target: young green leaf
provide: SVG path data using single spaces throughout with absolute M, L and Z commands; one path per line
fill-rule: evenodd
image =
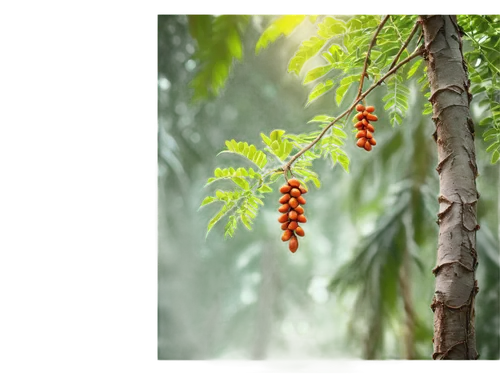
M 244 214 L 243 213 L 240 217 L 241 220 L 244 225 L 250 230 L 252 230 L 251 222 L 248 217 Z
M 327 40 L 313 36 L 308 40 L 304 41 L 290 61 L 288 68 L 288 72 L 292 72 L 299 75 L 302 68 L 306 61 L 317 54 L 325 44 Z
M 304 85 L 318 79 L 322 77 L 332 70 L 333 69 L 333 65 L 329 64 L 331 65 L 327 65 L 314 68 L 308 71 L 304 79 L 303 83 Z
M 313 176 L 311 176 L 306 179 L 306 182 L 310 180 L 312 181 L 317 188 L 320 188 L 321 187 L 321 183 L 320 183 L 319 179 Z
M 316 116 L 307 122 L 310 123 L 315 122 L 328 123 L 333 122 L 335 118 L 327 115 L 318 115 Z
M 290 35 L 293 31 L 298 26 L 302 23 L 306 16 L 302 15 L 286 15 L 279 18 L 272 22 L 270 26 L 265 30 L 257 42 L 255 52 L 257 54 L 263 49 L 264 49 L 271 43 L 275 42 L 282 35 L 286 36 Z
M 215 201 L 216 201 L 216 198 L 211 196 L 207 196 L 202 202 L 200 206 L 201 207 L 205 206 L 206 205 Z
M 332 130 L 333 134 L 340 138 L 347 139 L 347 135 L 341 130 L 337 128 L 334 127 Z
M 495 164 L 500 158 L 500 152 L 498 149 L 496 150 L 492 153 L 491 162 L 493 164 Z
M 338 160 L 337 159 L 337 154 L 335 152 L 331 152 L 330 154 L 333 165 L 334 166 L 335 166 Z
M 343 168 L 348 174 L 349 172 L 349 162 L 350 162 L 349 158 L 345 155 L 339 154 L 337 152 L 337 160 L 338 162 Z
M 264 184 L 259 188 L 256 190 L 260 192 L 262 193 L 266 193 L 274 191 L 273 190 L 272 188 L 265 184 Z
M 331 80 L 327 80 L 327 81 L 323 83 L 323 82 L 319 83 L 315 86 L 311 92 L 308 97 L 307 105 L 308 105 L 313 101 L 322 95 L 331 90 L 334 86 L 334 82 Z

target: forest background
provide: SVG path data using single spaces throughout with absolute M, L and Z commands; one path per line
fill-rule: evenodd
M 264 16 L 254 16 L 242 40 L 243 62 L 236 64 L 221 94 L 208 100 L 193 102 L 192 81 L 197 71 L 196 42 L 191 35 L 187 16 L 159 16 L 158 32 L 159 196 L 159 341 L 158 354 L 160 359 L 324 359 L 347 358 L 395 359 L 406 358 L 429 359 L 432 353 L 432 312 L 429 306 L 433 294 L 436 238 L 437 184 L 435 144 L 432 138 L 434 126 L 429 116 L 422 115 L 425 102 L 417 87 L 410 87 L 410 109 L 402 124 L 391 128 L 389 116 L 380 111 L 377 141 L 383 145 L 368 157 L 350 144 L 345 148 L 351 159 L 349 174 L 325 161 L 316 162 L 315 167 L 321 177 L 321 190 L 311 185 L 307 208 L 307 233 L 297 254 L 290 254 L 280 239 L 276 209 L 277 191 L 267 198 L 252 231 L 241 228 L 230 238 L 224 239 L 224 225 L 215 226 L 205 239 L 206 225 L 216 211 L 198 208 L 209 192 L 203 187 L 215 168 L 232 166 L 231 159 L 222 155 L 215 157 L 224 147 L 224 140 L 234 139 L 260 145 L 260 133 L 268 134 L 275 127 L 291 133 L 302 133 L 311 118 L 320 113 L 332 114 L 337 109 L 334 96 L 326 94 L 304 108 L 311 87 L 304 87 L 299 79 L 286 72 L 288 62 L 302 40 L 314 32 L 314 26 L 306 23 L 287 38 L 282 38 L 256 56 L 254 46 L 271 18 Z M 481 197 L 478 209 L 481 228 L 477 235 L 480 264 L 477 273 L 480 289 L 476 304 L 478 351 L 483 359 L 499 359 L 499 212 L 499 166 L 491 164 L 482 139 L 477 136 L 476 143 L 480 176 L 477 181 Z M 406 312 L 409 303 L 402 298 L 399 266 L 393 259 L 409 236 L 399 228 L 409 219 L 404 214 L 410 211 L 420 220 L 404 224 L 413 227 L 408 268 L 404 277 L 410 278 L 413 319 L 409 325 Z M 415 180 L 422 186 L 421 201 L 408 201 L 401 192 Z M 384 90 L 370 95 L 370 103 L 381 109 Z M 412 331 L 413 342 L 401 345 L 408 330 Z M 476 107 L 472 108 L 476 120 L 485 115 Z

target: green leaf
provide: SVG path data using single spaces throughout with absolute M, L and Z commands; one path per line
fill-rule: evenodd
M 321 66 L 310 70 L 307 73 L 304 79 L 303 84 L 306 84 L 311 82 L 323 76 L 333 69 L 333 67 L 330 63 L 330 65 Z
M 254 145 L 250 145 L 246 142 L 236 142 L 234 139 L 230 141 L 226 141 L 227 150 L 223 150 L 218 154 L 229 152 L 235 153 L 245 157 L 246 158 L 251 161 L 260 168 L 266 165 L 267 159 L 263 151 L 258 150 Z
M 484 136 L 484 141 L 487 142 L 489 142 L 490 141 L 498 138 L 498 134 L 493 134 L 489 135 L 485 137 Z M 494 128 L 493 130 L 495 130 Z
M 216 201 L 216 198 L 211 196 L 207 196 L 202 202 L 200 206 L 201 207 L 205 206 L 206 205 L 215 201 Z
M 207 227 L 207 231 L 206 235 L 207 237 L 209 233 L 213 227 L 217 222 L 221 220 L 221 219 L 228 211 L 227 205 L 224 205 L 220 211 L 210 220 Z
M 282 143 L 284 146 L 284 151 L 282 155 L 282 159 L 280 160 L 283 160 L 287 158 L 289 156 L 293 149 L 293 144 L 290 142 L 286 140 Z
M 399 125 L 402 123 L 402 119 L 406 114 L 409 104 L 410 91 L 400 75 L 397 74 L 387 80 L 387 94 L 382 98 L 385 103 L 384 108 L 389 114 L 390 122 L 392 126 Z
M 347 90 L 349 89 L 350 85 L 349 83 L 349 85 L 345 85 L 341 86 L 338 87 L 336 93 L 336 101 L 337 105 L 340 105 L 342 101 Z
M 229 51 L 233 57 L 234 57 L 239 60 L 243 59 L 242 58 L 242 45 L 240 37 L 237 30 L 233 28 L 229 30 L 226 41 L 228 46 Z
M 249 198 L 249 202 L 253 202 L 261 205 L 264 205 L 263 201 L 259 199 L 259 198 L 255 196 L 252 196 Z
M 307 122 L 309 123 L 316 122 L 329 123 L 333 121 L 334 121 L 335 118 L 327 115 L 318 115 L 316 116 Z
M 261 137 L 266 145 L 270 146 L 271 142 L 272 142 L 270 138 L 267 137 L 264 133 L 260 133 Z
M 256 190 L 260 192 L 262 193 L 266 193 L 274 191 L 273 190 L 272 188 L 265 184 L 264 184 L 259 188 Z
M 484 126 L 492 124 L 494 122 L 492 117 L 490 116 L 484 118 L 479 122 L 479 126 Z
M 242 214 L 240 217 L 241 220 L 244 225 L 250 230 L 252 230 L 251 223 L 247 217 L 246 218 L 245 214 Z
M 493 164 L 495 164 L 500 158 L 500 152 L 497 150 L 496 150 L 492 153 L 491 162 Z
M 306 180 L 306 182 L 310 180 L 312 181 L 317 188 L 320 188 L 321 184 L 318 178 L 317 178 L 313 176 L 309 176 Z
M 288 72 L 293 73 L 299 75 L 302 68 L 306 61 L 317 54 L 327 41 L 314 36 L 308 40 L 304 41 L 300 46 L 298 50 L 295 54 L 290 61 L 288 68 Z
M 342 130 L 338 128 L 334 127 L 332 131 L 333 133 L 334 134 L 338 136 L 339 137 L 343 138 L 347 138 L 347 134 Z
M 493 134 L 500 134 L 498 130 L 494 128 L 490 128 L 490 129 L 486 131 L 483 133 L 483 137 L 485 137 L 489 136 Z M 491 122 L 491 117 L 490 120 Z
M 424 59 L 418 59 L 412 66 L 408 72 L 407 77 L 407 79 L 411 78 L 416 72 L 421 64 L 423 60 Z
M 287 36 L 291 34 L 296 27 L 302 23 L 306 16 L 302 15 L 287 15 L 279 18 L 272 22 L 270 26 L 265 30 L 257 42 L 255 52 L 257 54 L 263 49 L 264 49 L 271 43 L 275 42 L 281 35 Z
M 497 141 L 493 143 L 486 149 L 486 152 L 489 152 L 499 147 L 500 147 L 500 141 Z
M 346 92 L 349 88 L 354 82 L 359 82 L 360 76 L 358 75 L 353 75 L 345 77 L 341 80 L 340 85 L 337 89 L 336 94 L 336 101 L 339 106 L 341 102 L 344 97 Z
M 330 155 L 332 160 L 333 166 L 335 166 L 338 160 L 337 159 L 337 154 L 335 152 L 331 152 Z
M 332 55 L 332 54 L 328 52 L 324 52 L 320 55 L 324 57 L 326 61 L 328 61 L 329 64 L 333 64 L 335 63 L 335 59 Z
M 326 17 L 318 26 L 318 35 L 326 39 L 329 39 L 337 35 L 345 33 L 346 29 L 346 25 L 344 21 L 336 19 L 332 17 Z
M 239 177 L 232 177 L 231 179 L 235 184 L 239 186 L 243 189 L 245 190 L 249 190 L 249 184 L 247 180 L 243 178 Z
M 273 130 L 270 135 L 271 142 L 272 141 L 276 141 L 281 142 L 281 138 L 285 132 L 286 131 L 282 130 L 276 129 L 278 130 Z
M 311 92 L 308 97 L 307 105 L 308 105 L 313 101 L 327 92 L 331 90 L 334 86 L 334 82 L 331 80 L 327 80 L 325 83 L 321 82 L 316 85 Z
M 349 158 L 345 155 L 337 154 L 337 160 L 338 162 L 343 168 L 348 174 L 349 172 L 349 162 L 350 162 Z

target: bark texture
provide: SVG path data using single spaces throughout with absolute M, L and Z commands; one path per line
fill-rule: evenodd
M 440 185 L 438 222 L 439 228 L 437 259 L 437 265 L 433 271 L 436 277 L 436 288 L 431 307 L 434 313 L 433 359 L 477 359 L 474 322 L 474 299 L 478 290 L 475 272 L 477 264 L 476 241 L 476 232 L 478 228 L 476 216 L 476 207 L 479 196 L 476 187 L 477 170 L 474 143 L 474 125 L 471 118 L 469 107 L 471 96 L 469 92 L 470 82 L 468 78 L 467 67 L 463 58 L 461 36 L 455 16 L 437 15 L 433 16 L 420 16 L 425 42 L 424 57 L 427 61 L 428 75 L 431 92 L 430 100 L 433 106 L 433 117 L 436 127 L 434 138 L 437 144 L 438 156 L 437 171 L 439 175 Z

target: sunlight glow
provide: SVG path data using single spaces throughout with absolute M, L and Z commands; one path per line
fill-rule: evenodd
M 247 290 L 246 290 L 240 294 L 240 300 L 242 304 L 247 305 L 251 304 L 252 303 L 254 299 L 252 293 L 251 293 Z
M 158 86 L 162 89 L 167 91 L 170 86 L 170 82 L 168 82 L 168 79 L 164 78 L 158 80 Z

